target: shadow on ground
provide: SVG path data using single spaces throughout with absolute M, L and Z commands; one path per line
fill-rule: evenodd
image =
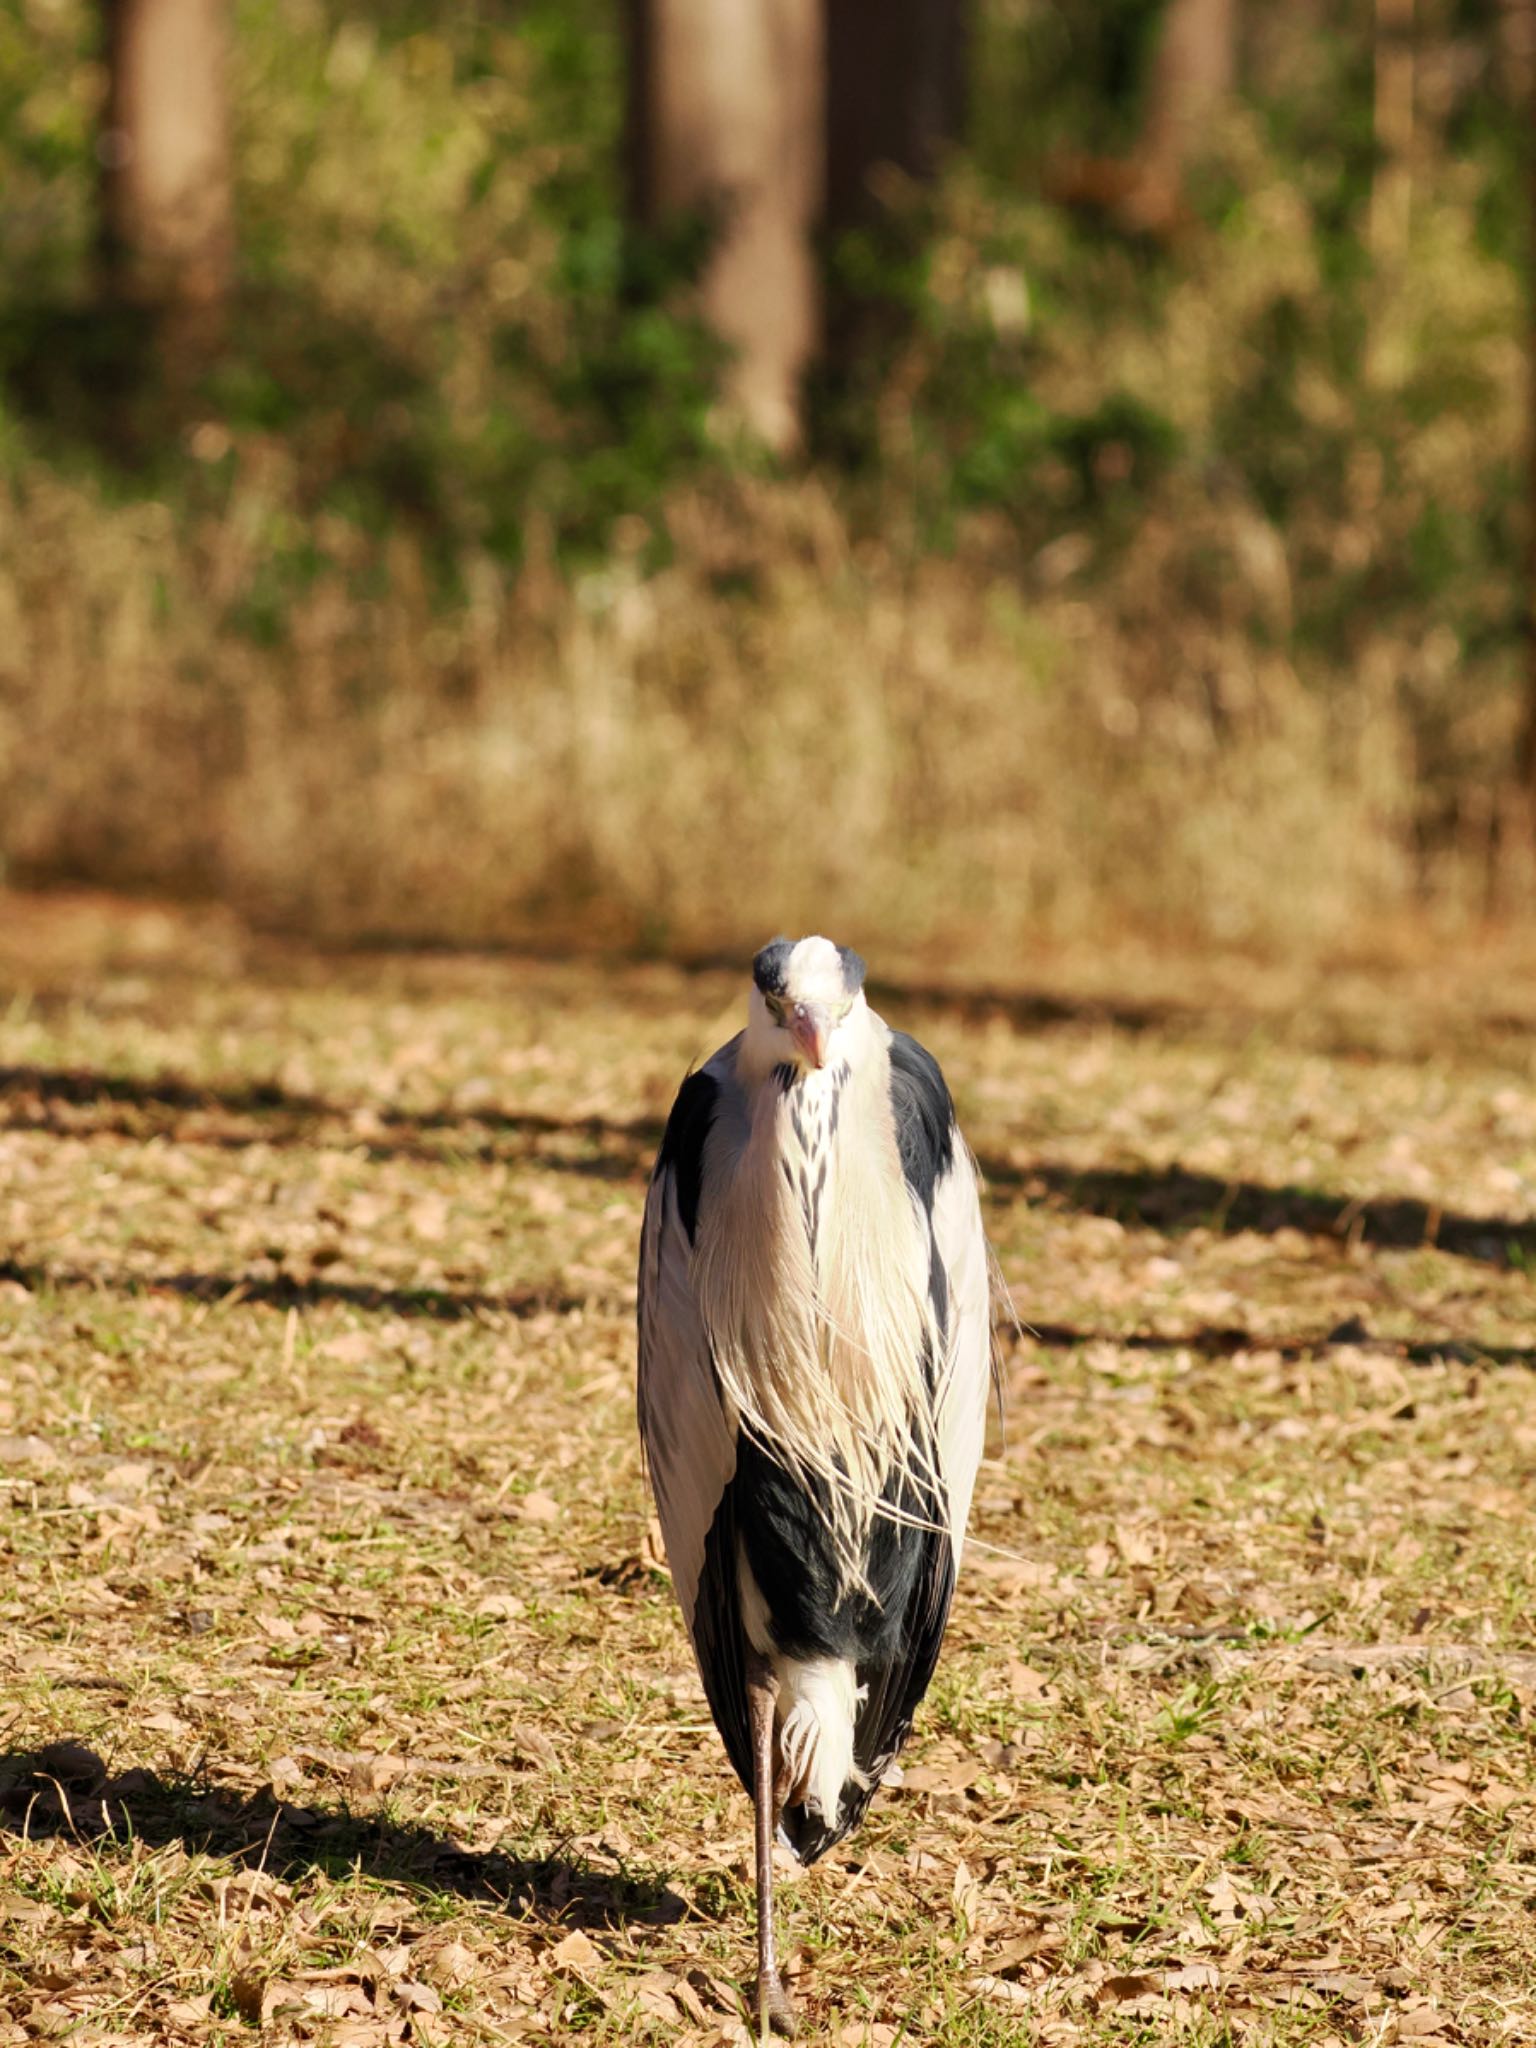
M 172 1294 L 227 1308 L 250 1302 L 285 1310 L 341 1306 L 432 1321 L 452 1322 L 482 1317 L 511 1317 L 518 1320 L 580 1312 L 618 1313 L 624 1305 L 615 1299 L 536 1288 L 501 1291 L 445 1287 L 405 1287 L 304 1275 L 190 1271 L 143 1273 L 53 1266 L 0 1257 L 0 1281 L 10 1281 L 34 1293 L 53 1291 L 109 1292 L 117 1295 Z
M 1415 1198 L 1390 1195 L 1353 1197 L 1290 1186 L 1221 1178 L 1188 1170 L 1176 1163 L 1162 1168 L 1081 1169 L 1044 1162 L 1022 1164 L 984 1159 L 982 1168 L 994 1190 L 1009 1189 L 1029 1200 L 1047 1200 L 1063 1208 L 1110 1217 L 1123 1224 L 1171 1235 L 1199 1227 L 1225 1235 L 1250 1232 L 1271 1235 L 1288 1228 L 1309 1236 L 1397 1249 L 1432 1249 L 1462 1258 L 1506 1267 L 1536 1256 L 1536 1219 L 1472 1216 Z
M 206 1086 L 172 1076 L 130 1077 L 83 1070 L 4 1065 L 0 1069 L 0 1124 L 9 1129 L 50 1132 L 82 1139 L 106 1135 L 141 1141 L 161 1135 L 180 1143 L 236 1151 L 259 1145 L 280 1149 L 331 1144 L 374 1160 L 537 1162 L 541 1169 L 616 1181 L 647 1176 L 664 1127 L 658 1118 L 565 1117 L 495 1107 L 402 1110 L 363 1103 L 340 1103 L 286 1089 L 276 1082 Z
M 33 1293 L 73 1290 L 131 1295 L 171 1293 L 215 1305 L 259 1304 L 279 1309 L 303 1309 L 345 1304 L 370 1312 L 449 1323 L 479 1318 L 528 1320 L 540 1315 L 628 1314 L 633 1303 L 592 1294 L 576 1295 L 549 1290 L 494 1291 L 450 1288 L 405 1288 L 295 1276 L 245 1276 L 229 1273 L 125 1274 L 29 1264 L 0 1258 L 0 1281 L 12 1281 Z M 1049 1351 L 1101 1344 L 1148 1353 L 1188 1352 L 1206 1358 L 1230 1357 L 1242 1352 L 1263 1351 L 1294 1359 L 1346 1345 L 1375 1349 L 1413 1364 L 1461 1363 L 1536 1368 L 1536 1347 L 1466 1342 L 1461 1339 L 1375 1337 L 1357 1317 L 1330 1330 L 1289 1334 L 1250 1330 L 1236 1325 L 1203 1325 L 1172 1332 L 1152 1332 L 1021 1321 L 1022 1337 Z
M 517 1914 L 585 1928 L 613 1927 L 626 1923 L 671 1924 L 688 1913 L 687 1903 L 655 1876 L 603 1869 L 578 1857 L 467 1850 L 447 1837 L 376 1814 L 290 1803 L 266 1788 L 246 1795 L 188 1781 L 168 1780 L 140 1767 L 111 1773 L 96 1752 L 76 1742 L 56 1742 L 39 1751 L 0 1753 L 0 1837 L 67 1837 L 96 1848 L 120 1844 L 126 1852 L 135 1840 L 157 1849 L 175 1844 L 292 1882 L 311 1871 L 339 1880 L 360 1872 L 381 1882 L 492 1903 Z
M 166 1075 L 140 1078 L 76 1069 L 0 1066 L 0 1119 L 7 1128 L 52 1131 L 77 1138 L 174 1136 L 177 1143 L 231 1148 L 333 1144 L 378 1159 L 526 1161 L 548 1170 L 617 1181 L 644 1179 L 663 1131 L 659 1118 L 562 1117 L 489 1105 L 409 1110 L 334 1102 L 270 1082 L 209 1086 Z M 1536 1219 L 1474 1216 L 1416 1198 L 1389 1194 L 1355 1197 L 1280 1184 L 1223 1179 L 1179 1166 L 1087 1169 L 984 1152 L 980 1162 L 991 1200 L 1042 1203 L 1169 1235 L 1200 1227 L 1222 1234 L 1297 1231 L 1307 1236 L 1398 1249 L 1434 1249 L 1452 1256 L 1504 1267 L 1536 1259 Z M 265 1297 L 287 1304 L 308 1299 L 357 1299 L 362 1306 L 391 1304 L 321 1287 L 310 1297 L 293 1291 L 300 1283 L 286 1280 L 247 1286 L 253 1298 L 265 1284 L 280 1290 Z M 154 1283 L 197 1293 L 205 1275 Z
M 1326 1333 L 1270 1335 L 1236 1326 L 1203 1325 L 1172 1332 L 1124 1332 L 1054 1323 L 1023 1323 L 1023 1336 L 1048 1350 L 1066 1350 L 1104 1343 L 1124 1350 L 1154 1354 L 1187 1352 L 1203 1358 L 1232 1357 L 1240 1353 L 1263 1352 L 1290 1359 L 1314 1356 L 1336 1347 L 1370 1348 L 1414 1365 L 1458 1363 L 1519 1367 L 1536 1371 L 1536 1346 L 1476 1344 L 1449 1338 L 1408 1340 L 1374 1337 L 1362 1321 L 1353 1317 Z

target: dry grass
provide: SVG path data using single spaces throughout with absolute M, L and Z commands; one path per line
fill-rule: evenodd
M 1530 915 L 1534 834 L 1513 766 L 1526 691 L 1524 480 L 1528 327 L 1512 157 L 1466 130 L 1494 114 L 1463 28 L 1420 22 L 1421 93 L 1406 244 L 1366 256 L 1359 206 L 1368 24 L 1270 26 L 1282 117 L 1238 107 L 1204 137 L 1199 221 L 1160 255 L 1031 195 L 1050 121 L 990 168 L 956 166 L 926 221 L 923 295 L 851 432 L 867 460 L 780 479 L 705 428 L 707 384 L 681 286 L 642 306 L 626 255 L 613 179 L 621 90 L 611 8 L 539 5 L 506 22 L 463 7 L 380 24 L 300 0 L 246 10 L 232 68 L 242 272 L 226 355 L 206 383 L 167 391 L 119 334 L 109 381 L 91 300 L 99 11 L 89 0 L 51 0 L 1 30 L 12 98 L 0 130 L 0 260 L 12 302 L 0 335 L 0 860 L 13 878 L 107 882 L 232 901 L 263 923 L 327 935 L 546 941 L 594 933 L 663 955 L 742 946 L 778 922 L 855 927 L 882 949 L 943 946 L 1019 965 L 1037 942 L 1128 930 L 1313 957 L 1427 904 L 1452 932 L 1482 913 Z M 994 9 L 981 127 L 1018 129 L 1034 33 L 1058 8 Z
M 1082 935 L 1109 922 L 1277 949 L 1325 947 L 1414 901 L 1424 879 L 1414 860 L 1410 727 L 1391 681 L 1335 698 L 1307 686 L 1284 655 L 1256 652 L 1245 630 L 1160 612 L 1173 555 L 1221 522 L 1192 504 L 1151 520 L 1116 594 L 1128 615 L 1044 589 L 1019 598 L 1008 575 L 856 545 L 816 486 L 732 489 L 732 503 L 678 503 L 685 558 L 656 578 L 623 559 L 567 592 L 511 596 L 489 568 L 487 599 L 444 624 L 410 574 L 371 606 L 324 582 L 295 608 L 292 649 L 272 653 L 230 634 L 191 596 L 167 622 L 155 595 L 187 574 L 169 529 L 124 513 L 74 564 L 66 601 L 56 570 L 84 516 L 68 488 L 40 485 L 25 505 L 0 503 L 0 610 L 10 651 L 0 669 L 0 849 L 21 873 L 108 874 L 226 896 L 269 923 L 327 933 L 491 939 L 579 931 L 672 951 L 735 945 L 767 926 L 832 921 L 894 944 L 1025 949 L 1044 935 Z M 1429 877 L 1458 914 L 1485 902 L 1489 817 Z M 219 548 L 262 518 L 260 475 L 220 529 Z M 738 574 L 757 579 L 755 600 L 714 592 Z M 236 574 L 217 555 L 199 571 L 214 590 Z
M 0 1723 L 0 2041 L 164 2042 L 735 2041 L 750 1922 L 747 1805 L 726 1771 L 649 1538 L 631 1412 L 632 1259 L 647 1159 L 677 1075 L 735 1004 L 732 977 L 461 958 L 330 960 L 248 940 L 236 926 L 102 904 L 8 898 L 0 909 L 0 1361 Z M 1320 981 L 1057 959 L 1012 1000 L 886 999 L 944 1058 L 990 1180 L 989 1220 L 1029 1333 L 1007 1350 L 1007 1427 L 983 1468 L 974 1545 L 941 1671 L 906 1763 L 855 1842 L 785 1892 L 784 1929 L 811 2038 L 853 2043 L 1491 2043 L 1536 2029 L 1532 1417 L 1528 1266 L 1536 1246 L 1531 973 L 1461 960 L 1454 1006 L 1444 971 Z

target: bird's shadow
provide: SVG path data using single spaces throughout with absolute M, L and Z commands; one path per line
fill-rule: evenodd
M 386 1813 L 288 1801 L 265 1787 L 247 1795 L 192 1777 L 168 1777 L 138 1766 L 112 1772 L 95 1752 L 78 1743 L 55 1743 L 43 1749 L 0 1753 L 0 1843 L 7 1837 L 68 1839 L 102 1853 L 118 1845 L 126 1854 L 134 1840 L 156 1849 L 174 1845 L 291 1882 L 311 1873 L 340 1879 L 362 1874 L 416 1893 L 448 1894 L 496 1907 L 519 1919 L 570 1928 L 611 1929 L 634 1923 L 665 1927 L 686 1917 L 691 1907 L 657 1875 L 568 1853 L 522 1854 L 513 1849 L 468 1850 L 448 1837 Z

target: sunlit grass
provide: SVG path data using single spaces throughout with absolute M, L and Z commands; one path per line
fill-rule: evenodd
M 732 2041 L 751 1936 L 747 1804 L 726 1770 L 650 1540 L 632 1422 L 631 1285 L 648 1144 L 680 1069 L 735 999 L 737 978 L 483 961 L 335 963 L 122 908 L 6 899 L 0 982 L 35 989 L 0 1037 L 0 1155 L 8 1188 L 0 1298 L 0 1662 L 6 1706 L 0 1798 L 0 2041 L 103 2028 L 131 2041 L 252 2039 L 256 2024 L 382 2043 L 407 2020 L 422 2038 Z M 1092 1013 L 1015 1032 L 910 1002 L 888 1008 L 939 1046 L 993 1184 L 987 1213 L 1022 1314 L 1058 1336 L 1006 1341 L 1006 1430 L 991 1446 L 951 1635 L 904 1766 L 846 1852 L 784 1889 L 784 1945 L 816 2039 L 992 2048 L 1019 2042 L 1313 2044 L 1405 2036 L 1467 2045 L 1521 2036 L 1536 1855 L 1529 1796 L 1533 1547 L 1523 1507 L 1533 1455 L 1527 1275 L 1495 1257 L 1346 1241 L 1321 1227 L 1305 1193 L 1402 1194 L 1513 1228 L 1529 1213 L 1529 1044 L 1445 1015 L 1410 975 L 1376 991 L 1390 1046 L 1417 1030 L 1433 1064 L 1382 1049 L 1370 1004 L 1171 1014 L 1166 1027 L 1117 1031 Z M 1156 1176 L 1169 1153 L 1290 1192 L 1259 1228 L 1204 1214 L 1171 1230 L 1095 1212 L 1106 1156 Z M 1520 1003 L 1507 971 L 1484 983 L 1489 1018 Z M 1310 1172 L 1289 1170 L 1301 1102 Z

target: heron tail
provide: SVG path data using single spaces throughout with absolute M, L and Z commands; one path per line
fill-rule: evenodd
M 810 1844 L 840 1833 L 845 1802 L 867 1787 L 868 1779 L 854 1763 L 854 1737 L 860 1695 L 853 1661 L 828 1657 L 799 1659 L 779 1653 L 773 1659 L 778 1691 L 777 1743 L 784 1833 L 791 1847 L 805 1860 Z

